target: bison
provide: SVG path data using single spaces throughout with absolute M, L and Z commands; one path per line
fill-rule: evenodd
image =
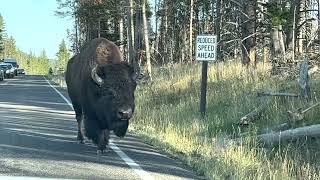
M 83 48 L 81 52 L 70 59 L 67 65 L 66 78 L 65 76 L 69 96 L 71 100 L 75 113 L 78 126 L 78 130 L 77 139 L 79 143 L 84 143 L 84 136 L 93 141 L 97 146 L 97 153 L 103 153 L 108 144 L 110 131 L 113 131 L 116 136 L 121 137 L 125 136 L 129 124 L 129 120 L 133 115 L 135 108 L 134 94 L 136 87 L 136 74 L 132 66 L 122 60 L 119 48 L 112 42 L 104 38 L 95 38 Z

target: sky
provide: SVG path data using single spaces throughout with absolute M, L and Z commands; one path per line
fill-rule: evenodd
M 56 0 L 0 0 L 0 13 L 4 19 L 6 32 L 9 36 L 13 36 L 16 41 L 16 46 L 23 51 L 27 53 L 31 51 L 38 55 L 44 49 L 50 59 L 56 58 L 56 54 L 58 51 L 58 47 L 63 38 L 68 44 L 67 29 L 72 29 L 73 20 L 70 18 L 61 18 L 54 15 L 54 11 L 57 10 L 57 5 Z

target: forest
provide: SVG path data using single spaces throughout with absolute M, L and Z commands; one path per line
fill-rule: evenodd
M 69 33 L 73 43 L 72 52 L 79 52 L 82 45 L 87 41 L 95 37 L 105 37 L 118 43 L 121 47 L 126 59 L 138 67 L 143 66 L 147 74 L 151 76 L 151 65 L 161 65 L 169 63 L 189 63 L 194 62 L 194 41 L 197 34 L 214 34 L 218 36 L 219 45 L 218 50 L 219 61 L 234 60 L 240 60 L 243 65 L 254 65 L 258 62 L 271 62 L 275 72 L 278 67 L 288 66 L 295 63 L 297 58 L 304 53 L 315 54 L 319 47 L 317 43 L 319 34 L 318 30 L 318 2 L 305 0 L 285 1 L 248 1 L 244 0 L 237 2 L 230 0 L 221 1 L 217 0 L 209 1 L 196 0 L 174 1 L 157 0 L 150 2 L 141 0 L 135 1 L 120 1 L 116 3 L 111 0 L 101 1 L 97 0 L 87 1 L 57 1 L 60 6 L 56 13 L 63 17 L 72 16 L 75 22 L 74 29 Z

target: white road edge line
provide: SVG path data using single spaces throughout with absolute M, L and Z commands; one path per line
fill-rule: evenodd
M 72 109 L 73 110 L 74 110 L 73 106 L 67 98 L 53 86 L 51 84 L 49 81 L 49 80 L 46 79 L 44 75 L 43 77 L 50 86 L 52 88 L 57 92 L 60 96 Z
M 9 81 L 7 81 L 2 84 L 3 85 L 7 85 Z
M 118 154 L 119 157 L 129 166 L 136 172 L 142 180 L 153 180 L 154 178 L 147 172 L 142 169 L 141 166 L 136 163 L 129 157 L 115 144 L 114 144 L 111 139 L 109 144 L 111 149 Z M 53 86 L 51 84 L 49 80 L 43 76 L 43 77 L 50 86 L 52 88 L 59 94 L 62 99 L 64 99 L 67 104 L 74 110 L 72 105 L 70 101 L 59 91 Z

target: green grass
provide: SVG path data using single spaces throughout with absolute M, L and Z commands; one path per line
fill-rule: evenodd
M 280 144 L 275 147 L 262 148 L 256 143 L 254 135 L 262 130 L 288 121 L 286 111 L 306 106 L 307 102 L 298 98 L 278 97 L 267 97 L 268 105 L 261 118 L 249 127 L 238 127 L 239 119 L 257 107 L 261 102 L 255 93 L 262 90 L 269 90 L 294 93 L 300 93 L 297 81 L 289 81 L 280 76 L 270 76 L 270 66 L 259 63 L 256 71 L 248 70 L 240 64 L 227 62 L 220 65 L 219 74 L 216 65 L 209 65 L 207 117 L 202 119 L 199 113 L 200 79 L 201 66 L 197 64 L 183 65 L 172 65 L 154 69 L 154 80 L 151 84 L 140 85 L 136 92 L 136 113 L 132 122 L 131 131 L 140 135 L 146 139 L 152 144 L 182 159 L 199 173 L 210 179 L 320 179 L 320 156 L 319 152 L 320 144 L 319 140 L 309 140 Z M 306 124 L 316 124 L 320 122 L 320 114 L 319 107 L 308 112 L 305 123 L 294 125 L 299 126 Z M 247 141 L 241 145 L 224 147 L 224 139 L 248 135 Z M 314 99 L 320 95 L 320 80 L 313 76 L 311 86 Z

